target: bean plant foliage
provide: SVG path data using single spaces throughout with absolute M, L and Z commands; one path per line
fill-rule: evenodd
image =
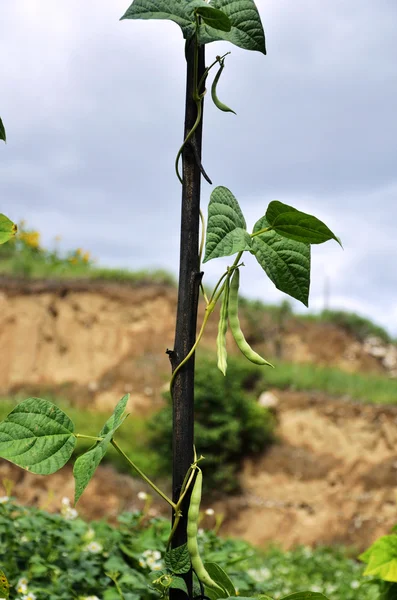
M 111 444 L 138 474 L 173 508 L 174 522 L 167 541 L 164 568 L 148 577 L 149 588 L 156 591 L 162 598 L 168 598 L 170 590 L 178 590 L 187 597 L 214 600 L 226 599 L 233 600 L 238 596 L 237 587 L 217 559 L 203 561 L 197 540 L 202 474 L 202 456 L 194 453 L 194 460 L 187 472 L 178 499 L 173 501 L 147 477 L 117 443 L 117 431 L 128 417 L 126 410 L 128 396 L 124 396 L 118 403 L 113 413 L 95 437 L 75 432 L 73 422 L 63 411 L 49 401 L 38 398 L 30 398 L 20 403 L 0 425 L 0 456 L 31 472 L 46 475 L 54 473 L 68 462 L 79 438 L 91 439 L 92 447 L 77 459 L 74 467 L 75 499 L 77 503 Z M 310 282 L 310 246 L 333 240 L 340 244 L 340 240 L 321 220 L 277 200 L 270 203 L 249 233 L 239 201 L 228 188 L 222 185 L 214 188 L 209 201 L 207 226 L 203 225 L 200 259 L 205 263 L 216 258 L 233 257 L 233 262 L 220 277 L 211 293 L 207 293 L 203 283 L 201 289 L 206 306 L 205 314 L 195 343 L 173 371 L 170 386 L 171 398 L 176 375 L 194 353 L 203 335 L 207 323 L 219 300 L 222 304 L 217 341 L 218 367 L 225 376 L 227 368 L 226 333 L 230 329 L 237 346 L 248 360 L 256 364 L 273 367 L 249 346 L 240 327 L 238 315 L 238 295 L 243 253 L 247 252 L 254 256 L 262 269 L 278 289 L 308 305 Z M 180 158 L 184 159 L 184 148 L 193 138 L 202 118 L 202 107 L 208 78 L 212 69 L 218 67 L 211 88 L 211 99 L 221 112 L 235 112 L 218 99 L 217 89 L 229 52 L 214 59 L 199 78 L 198 66 L 200 45 L 222 40 L 244 49 L 266 54 L 265 36 L 260 16 L 253 0 L 192 0 L 188 2 L 177 0 L 134 0 L 121 19 L 168 19 L 180 26 L 185 43 L 185 54 L 193 57 L 193 99 L 197 110 L 197 117 L 176 156 L 175 169 L 179 182 L 184 183 L 179 167 Z M 187 527 L 187 544 L 175 548 L 170 544 L 182 516 L 182 503 L 188 491 L 191 495 Z M 285 594 L 283 600 L 323 600 L 323 592 L 310 590 Z M 0 242 L 4 243 L 16 233 L 15 225 L 5 216 L 0 215 Z M 194 567 L 193 589 L 189 589 L 185 575 Z M 263 590 L 255 590 L 255 597 L 262 600 L 272 598 Z M 124 596 L 116 582 L 117 594 L 122 598 L 135 598 L 134 594 Z M 0 138 L 5 141 L 5 129 L 0 122 Z M 128 555 L 131 547 L 126 543 L 122 552 Z M 200 163 L 201 173 L 208 179 Z

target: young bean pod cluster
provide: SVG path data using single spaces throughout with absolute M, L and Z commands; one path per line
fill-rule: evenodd
M 192 567 L 198 578 L 204 585 L 211 589 L 213 589 L 224 592 L 223 590 L 210 576 L 205 568 L 199 553 L 197 538 L 198 528 L 199 513 L 202 491 L 202 471 L 198 467 L 198 470 L 191 496 L 188 514 L 187 537 L 187 546 L 191 561 Z
M 228 317 L 231 331 L 238 347 L 245 357 L 252 362 L 258 365 L 267 365 L 273 367 L 273 365 L 267 361 L 252 349 L 246 340 L 241 329 L 238 313 L 238 302 L 239 280 L 239 269 L 236 268 L 232 278 L 230 286 L 229 303 L 228 307 L 229 311 Z

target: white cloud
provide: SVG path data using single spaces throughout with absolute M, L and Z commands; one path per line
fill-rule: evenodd
M 118 21 L 129 5 L 124 0 L 92 1 L 15 0 L 3 6 L 0 26 L 1 112 L 8 132 L 8 145 L 0 145 L 0 178 L 1 210 L 40 229 L 48 244 L 56 234 L 62 235 L 64 247 L 86 246 L 104 264 L 133 267 L 163 266 L 177 273 L 180 187 L 173 173 L 173 161 L 182 137 L 185 81 L 183 42 L 178 25 L 162 21 Z M 313 248 L 312 307 L 322 308 L 325 278 L 329 279 L 331 307 L 361 310 L 397 332 L 396 273 L 397 180 L 395 170 L 397 127 L 392 99 L 396 96 L 395 26 L 397 9 L 395 1 L 343 0 L 259 2 L 267 39 L 268 57 L 233 47 L 219 86 L 219 97 L 236 110 L 239 116 L 220 113 L 206 100 L 203 162 L 215 185 L 227 185 L 240 201 L 250 226 L 265 212 L 268 203 L 275 198 L 320 217 L 343 239 L 344 252 L 333 242 Z M 283 298 L 249 257 L 242 278 L 247 295 L 273 303 Z M 207 281 L 215 279 L 221 268 L 230 262 L 226 259 L 205 264 Z M 228 46 L 222 42 L 207 46 L 209 59 Z M 203 184 L 204 211 L 212 188 Z

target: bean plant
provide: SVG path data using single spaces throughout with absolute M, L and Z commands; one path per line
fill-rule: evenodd
M 181 259 L 177 323 L 187 315 L 190 326 L 186 329 L 181 344 L 177 332 L 174 351 L 169 351 L 172 369 L 170 390 L 174 403 L 182 409 L 176 417 L 174 445 L 179 453 L 177 468 L 187 456 L 188 464 L 181 484 L 174 485 L 174 495 L 171 499 L 147 476 L 117 442 L 117 432 L 127 419 L 128 394 L 118 402 L 113 413 L 95 437 L 76 431 L 70 418 L 54 404 L 42 398 L 30 398 L 18 404 L 0 425 L 0 456 L 33 473 L 47 475 L 61 469 L 69 460 L 79 439 L 92 440 L 91 448 L 75 461 L 73 472 L 75 480 L 75 504 L 79 500 L 109 447 L 113 446 L 130 465 L 172 509 L 173 519 L 167 545 L 165 569 L 149 577 L 149 585 L 161 598 L 213 600 L 224 599 L 233 600 L 237 595 L 235 584 L 217 562 L 205 563 L 199 554 L 197 536 L 202 480 L 206 465 L 187 436 L 184 448 L 179 445 L 178 431 L 185 427 L 183 420 L 188 413 L 192 397 L 185 393 L 187 377 L 191 387 L 194 382 L 194 354 L 217 304 L 221 303 L 217 342 L 218 368 L 226 376 L 227 370 L 226 334 L 229 327 L 239 350 L 251 362 L 269 368 L 274 367 L 250 347 L 241 329 L 238 314 L 238 300 L 244 253 L 249 252 L 277 288 L 307 306 L 309 297 L 311 245 L 339 239 L 321 220 L 277 200 L 272 201 L 249 233 L 243 212 L 237 199 L 227 187 L 219 185 L 213 189 L 209 200 L 207 222 L 199 208 L 200 181 L 193 173 L 197 173 L 212 184 L 201 162 L 201 138 L 203 122 L 203 106 L 208 78 L 217 70 L 211 85 L 211 98 L 217 108 L 224 113 L 235 113 L 218 97 L 218 85 L 231 51 L 215 56 L 207 68 L 204 62 L 204 48 L 213 41 L 223 40 L 243 49 L 266 54 L 265 37 L 260 16 L 253 0 L 212 0 L 208 3 L 203 0 L 135 0 L 121 19 L 168 19 L 178 24 L 183 34 L 187 67 L 186 127 L 183 141 L 176 154 L 175 171 L 182 188 L 182 237 L 181 258 L 188 254 L 194 258 L 189 268 Z M 234 257 L 210 292 L 202 279 L 201 264 L 220 257 Z M 200 289 L 205 305 L 204 317 L 195 340 L 195 325 L 197 317 L 196 288 Z M 4 242 L 15 233 L 15 226 L 2 214 L 0 221 L 0 241 Z M 309 591 L 290 594 L 283 600 L 318 600 L 326 598 L 322 593 Z M 199 239 L 199 215 L 202 223 L 201 242 L 196 249 L 194 240 Z M 193 225 L 189 232 L 184 231 L 183 218 Z M 8 597 L 5 580 L 2 575 L 3 596 Z M 1 121 L 0 134 L 5 141 L 5 131 Z M 264 592 L 258 599 L 271 600 Z M 123 590 L 116 585 L 119 595 L 123 599 Z M 189 296 L 187 307 L 183 296 Z M 180 348 L 186 349 L 182 357 Z

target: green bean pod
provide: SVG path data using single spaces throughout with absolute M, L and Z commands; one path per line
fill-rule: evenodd
M 217 90 L 216 90 L 219 79 L 224 68 L 224 59 L 220 61 L 220 67 L 216 75 L 212 84 L 211 91 L 212 100 L 217 108 L 224 112 L 231 112 L 235 114 L 235 111 L 230 108 L 219 100 L 217 96 Z
M 273 365 L 267 361 L 252 349 L 246 340 L 242 331 L 241 328 L 238 316 L 238 302 L 239 280 L 239 269 L 236 268 L 230 284 L 229 307 L 229 323 L 231 331 L 238 347 L 245 357 L 252 362 L 258 365 L 267 365 L 273 367 Z
M 224 289 L 218 328 L 217 343 L 217 351 L 218 361 L 217 365 L 220 371 L 226 376 L 227 364 L 226 334 L 228 327 L 228 315 L 229 293 L 230 287 L 229 276 L 227 276 Z
M 199 468 L 191 495 L 190 504 L 188 513 L 187 536 L 187 546 L 191 561 L 192 567 L 198 578 L 202 583 L 209 588 L 218 590 L 223 592 L 224 591 L 210 576 L 205 568 L 199 553 L 197 540 L 199 513 L 202 491 L 202 472 Z

